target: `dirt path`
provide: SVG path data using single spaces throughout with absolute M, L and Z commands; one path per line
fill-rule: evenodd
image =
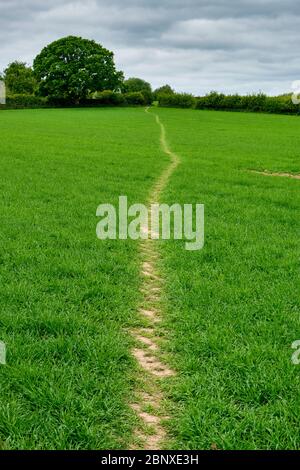
M 139 384 L 139 389 L 136 394 L 136 402 L 131 405 L 140 419 L 135 432 L 133 449 L 150 450 L 159 450 L 163 447 L 167 437 L 163 422 L 169 418 L 164 411 L 164 399 L 161 387 L 161 381 L 176 374 L 165 362 L 160 349 L 160 344 L 165 340 L 166 332 L 161 328 L 163 281 L 158 271 L 158 263 L 160 255 L 158 250 L 156 241 L 149 238 L 141 241 L 140 250 L 142 287 L 141 285 L 142 301 L 139 312 L 140 316 L 141 326 L 131 331 L 136 341 L 136 345 L 132 352 L 139 365 L 141 373 Z M 170 177 L 180 162 L 179 157 L 171 151 L 166 139 L 166 131 L 158 116 L 153 113 L 149 113 L 149 107 L 145 111 L 154 117 L 160 129 L 160 143 L 163 150 L 170 158 L 170 162 L 153 187 L 147 202 L 149 211 L 152 203 L 159 203 L 161 194 L 167 185 Z M 143 227 L 144 233 L 151 235 L 147 227 Z

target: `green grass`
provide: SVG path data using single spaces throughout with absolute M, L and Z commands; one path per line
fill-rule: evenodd
M 0 337 L 7 345 L 7 366 L 0 366 L 0 447 L 10 449 L 88 449 L 127 448 L 130 442 L 135 419 L 128 405 L 137 380 L 136 367 L 130 353 L 131 339 L 127 329 L 136 322 L 139 284 L 137 242 L 98 241 L 96 237 L 96 207 L 102 203 L 117 203 L 119 195 L 128 195 L 129 203 L 145 201 L 151 188 L 167 162 L 158 145 L 159 130 L 154 120 L 140 109 L 9 110 L 0 113 L 1 213 L 0 246 Z M 181 110 L 155 109 L 164 123 L 172 149 L 181 156 L 182 161 L 164 194 L 164 202 L 204 203 L 206 212 L 206 245 L 201 252 L 187 252 L 182 241 L 161 242 L 162 269 L 166 277 L 166 326 L 169 333 L 168 347 L 178 374 L 165 392 L 172 401 L 170 428 L 173 449 L 208 449 L 213 445 L 221 449 L 299 449 L 298 425 L 300 368 L 291 364 L 291 343 L 300 338 L 299 257 L 299 235 L 300 181 L 249 174 L 250 169 L 300 173 L 300 120 L 296 117 Z
M 175 448 L 196 449 L 208 449 L 213 445 L 221 449 L 299 449 L 300 368 L 291 364 L 292 342 L 300 338 L 299 247 L 300 181 L 284 178 L 272 178 L 250 173 L 245 170 L 252 169 L 300 173 L 300 120 L 296 117 L 174 110 L 156 110 L 166 127 L 168 139 L 173 150 L 181 156 L 182 164 L 175 173 L 164 196 L 164 202 L 205 203 L 206 247 L 200 252 L 185 252 L 183 242 L 163 242 L 162 249 L 167 286 L 167 302 L 168 312 L 166 325 L 170 333 L 169 347 L 179 373 L 172 389 L 167 391 L 174 404 L 173 417 L 170 426 Z
M 130 441 L 134 417 L 128 406 L 135 376 L 134 364 L 130 354 L 130 336 L 125 330 L 135 319 L 139 281 L 136 257 L 137 243 L 130 241 L 99 241 L 96 237 L 96 207 L 102 203 L 117 203 L 119 195 L 126 194 L 131 202 L 143 202 L 165 162 L 157 144 L 158 130 L 155 122 L 140 109 L 98 110 L 39 110 L 0 112 L 1 141 L 0 146 L 1 229 L 0 234 L 0 339 L 7 344 L 7 366 L 0 366 L 0 447 L 8 449 L 92 449 L 125 448 Z

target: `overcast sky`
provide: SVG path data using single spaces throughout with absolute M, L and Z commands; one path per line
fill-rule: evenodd
M 246 93 L 260 90 L 273 94 L 290 91 L 292 81 L 300 79 L 300 0 L 82 0 L 0 0 L 0 71 L 10 62 L 17 59 L 32 64 L 33 58 L 45 45 L 63 36 L 76 35 L 96 40 L 104 46 L 114 51 L 117 67 L 125 72 L 126 77 L 136 76 L 146 79 L 155 87 L 169 82 L 177 91 L 187 91 L 197 94 L 203 94 L 211 90 Z

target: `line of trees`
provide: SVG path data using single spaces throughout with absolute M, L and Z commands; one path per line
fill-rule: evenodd
M 149 83 L 139 78 L 129 78 L 125 80 L 123 72 L 116 70 L 113 53 L 94 41 L 74 36 L 69 36 L 53 42 L 44 48 L 34 60 L 32 68 L 22 62 L 16 61 L 8 65 L 0 79 L 5 81 L 7 92 L 7 107 L 17 108 L 23 107 L 62 106 L 74 105 L 89 106 L 111 106 L 155 104 L 160 106 L 185 108 L 259 112 L 291 114 L 300 114 L 300 107 L 293 104 L 290 94 L 274 97 L 270 97 L 261 93 L 243 96 L 237 94 L 229 95 L 213 92 L 201 97 L 196 97 L 187 93 L 176 93 L 169 85 L 165 85 L 153 91 Z
M 159 105 L 166 107 L 192 108 L 202 110 L 236 111 L 272 113 L 277 114 L 300 114 L 300 106 L 293 103 L 292 98 L 292 94 L 286 94 L 278 96 L 268 96 L 262 93 L 243 95 L 234 94 L 227 95 L 213 91 L 206 95 L 199 97 L 184 93 L 174 93 L 164 92 L 159 97 Z
M 34 60 L 33 67 L 29 67 L 23 62 L 16 61 L 8 65 L 1 78 L 5 82 L 7 90 L 7 105 L 13 107 L 40 105 L 115 105 L 119 104 L 138 105 L 151 104 L 153 100 L 153 92 L 149 83 L 139 78 L 130 78 L 125 81 L 123 72 L 116 70 L 113 53 L 94 41 L 74 36 L 69 36 L 53 42 L 44 48 Z
M 262 93 L 253 94 L 242 96 L 237 94 L 227 95 L 215 92 L 212 92 L 205 96 L 197 98 L 195 106 L 196 109 L 205 109 L 229 111 L 236 111 L 259 112 L 281 114 L 300 114 L 300 109 L 299 105 L 295 105 L 292 100 L 292 94 L 286 94 L 279 96 L 268 96 Z

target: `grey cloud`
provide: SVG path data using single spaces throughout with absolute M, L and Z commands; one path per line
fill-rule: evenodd
M 114 51 L 117 65 L 128 76 L 138 75 L 157 86 L 167 82 L 181 91 L 190 91 L 197 94 L 216 89 L 227 92 L 237 91 L 245 93 L 262 90 L 271 93 L 288 91 L 293 80 L 300 79 L 300 67 L 298 49 L 300 37 L 300 2 L 296 0 L 192 0 L 110 0 L 109 2 L 102 0 L 0 0 L 0 70 L 10 61 L 18 59 L 31 63 L 35 55 L 48 43 L 60 37 L 72 34 L 92 38 Z

